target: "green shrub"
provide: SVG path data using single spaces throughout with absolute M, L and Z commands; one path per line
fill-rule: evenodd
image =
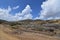
M 13 29 L 18 29 L 18 27 L 14 26 L 10 27 Z
M 36 27 L 38 28 L 34 28 L 33 30 L 40 31 L 42 31 L 46 29 L 43 27 Z

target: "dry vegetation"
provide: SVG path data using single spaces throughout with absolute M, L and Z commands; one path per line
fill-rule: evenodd
M 2 20 L 0 22 L 0 40 L 60 40 L 60 27 L 59 23 L 60 25 L 60 20 L 46 20 L 48 21 L 42 20 L 26 20 L 14 22 L 9 22 Z

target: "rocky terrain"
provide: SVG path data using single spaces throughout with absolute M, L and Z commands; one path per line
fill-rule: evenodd
M 28 19 L 28 20 L 14 21 L 10 21 L 0 20 L 0 40 L 60 40 L 60 20 L 32 20 Z

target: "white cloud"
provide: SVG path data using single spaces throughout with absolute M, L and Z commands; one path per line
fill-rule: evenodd
M 38 17 L 36 18 L 43 19 L 60 19 L 60 0 L 47 0 L 44 2 L 43 3 L 41 6 L 42 9 L 40 13 L 40 17 Z
M 9 21 L 14 21 L 27 19 L 32 19 L 32 17 L 33 17 L 31 13 L 32 11 L 32 10 L 28 4 L 23 11 L 22 9 L 22 12 L 15 13 L 15 15 L 10 14 L 10 13 L 12 10 L 12 9 L 9 5 L 7 9 L 4 9 L 0 8 L 0 19 L 6 20 Z
M 16 13 L 15 17 L 16 15 L 19 19 L 20 20 L 31 19 L 33 18 L 31 17 L 33 17 L 31 13 L 32 11 L 32 10 L 29 5 L 27 5 L 24 10 L 23 9 L 21 13 L 19 12 L 20 13 Z
M 12 8 L 14 9 L 18 9 L 20 7 L 18 6 L 14 7 Z

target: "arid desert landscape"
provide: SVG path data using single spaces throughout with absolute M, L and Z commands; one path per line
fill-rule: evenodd
M 14 22 L 16 21 L 12 22 L 9 22 L 4 20 L 0 20 L 0 40 L 60 40 L 60 20 L 26 20 L 18 21 Z

